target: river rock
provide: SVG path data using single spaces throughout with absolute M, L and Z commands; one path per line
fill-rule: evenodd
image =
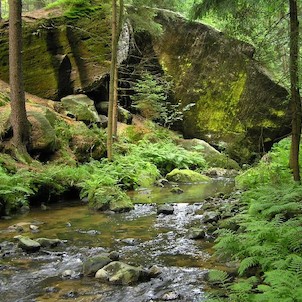
M 112 262 L 112 260 L 109 256 L 109 253 L 103 253 L 101 254 L 87 259 L 83 264 L 83 274 L 86 276 L 91 276 L 95 275 L 96 272 L 111 262 Z
M 139 267 L 132 266 L 122 262 L 118 261 L 115 261 L 110 263 L 98 271 L 97 272 L 95 276 L 98 277 L 103 280 L 107 280 L 111 283 L 115 284 L 128 285 L 136 283 L 141 281 L 145 281 L 149 279 L 150 278 L 147 271 Z
M 192 227 L 191 229 L 190 227 L 189 234 L 189 238 L 192 239 L 204 239 L 206 237 L 206 233 L 204 229 L 203 229 Z
M 157 214 L 159 214 L 170 215 L 174 213 L 174 209 L 173 205 L 167 204 L 163 204 L 165 205 L 159 205 L 157 209 Z
M 43 247 L 49 248 L 50 247 L 55 247 L 63 243 L 61 240 L 57 239 L 40 238 L 37 238 L 36 241 Z
M 120 257 L 119 253 L 115 251 L 113 251 L 109 253 L 109 258 L 113 261 L 118 261 Z
M 38 242 L 27 237 L 19 235 L 14 237 L 16 240 L 17 238 L 19 242 L 18 245 L 21 249 L 27 252 L 35 252 L 39 250 L 41 246 Z
M 210 180 L 210 178 L 197 172 L 187 169 L 181 169 L 183 170 L 177 169 L 175 169 L 166 175 L 166 178 L 170 181 L 181 183 L 193 183 L 206 182 Z
M 204 215 L 203 220 L 202 218 L 203 223 L 210 223 L 217 222 L 220 218 L 220 213 L 218 212 L 214 212 L 215 211 L 211 212 L 206 212 Z
M 159 276 L 162 272 L 161 268 L 156 265 L 151 266 L 148 270 L 148 274 L 150 278 L 155 278 Z
M 166 301 L 171 301 L 176 300 L 180 298 L 180 294 L 174 291 L 172 291 L 165 293 L 161 298 L 161 300 Z

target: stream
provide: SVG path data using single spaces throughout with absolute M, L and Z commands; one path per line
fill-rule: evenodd
M 203 209 L 211 202 L 211 197 L 220 193 L 229 194 L 234 188 L 233 180 L 228 179 L 219 179 L 203 184 L 181 186 L 184 194 L 172 194 L 169 188 L 160 188 L 142 189 L 129 193 L 135 205 L 135 209 L 127 213 L 97 213 L 90 210 L 78 201 L 50 204 L 50 210 L 33 209 L 28 213 L 9 220 L 0 220 L 0 302 L 61 301 L 149 302 L 154 301 L 205 301 L 205 273 L 212 268 L 222 268 L 222 264 L 211 258 L 213 243 L 209 240 L 189 240 L 188 231 L 191 226 L 200 227 L 202 218 L 205 213 Z M 133 265 L 147 267 L 157 265 L 162 271 L 161 276 L 139 284 L 128 286 L 121 286 L 105 284 L 91 277 L 82 277 L 82 265 L 86 258 L 108 251 L 118 251 L 121 261 Z M 20 234 L 33 238 L 45 237 L 62 239 L 65 243 L 51 249 L 43 249 L 35 253 L 27 253 L 18 248 L 14 236 Z M 172 203 L 175 212 L 171 215 L 157 214 L 157 204 Z M 32 225 L 37 226 L 30 231 Z M 227 202 L 221 198 L 221 203 Z M 66 275 L 67 270 L 72 273 Z

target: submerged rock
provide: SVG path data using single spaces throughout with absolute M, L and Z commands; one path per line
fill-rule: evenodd
M 135 267 L 119 261 L 115 261 L 110 263 L 101 269 L 97 271 L 95 277 L 101 280 L 109 282 L 115 284 L 127 285 L 134 284 L 141 281 L 145 281 L 149 279 L 148 272 L 140 267 Z
M 192 183 L 205 182 L 210 180 L 210 178 L 197 172 L 187 169 L 181 169 L 183 170 L 177 169 L 175 169 L 166 175 L 166 178 L 170 181 L 172 181 L 182 183 Z

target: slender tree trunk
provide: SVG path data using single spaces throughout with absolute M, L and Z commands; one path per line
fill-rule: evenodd
M 115 70 L 114 87 L 114 94 L 113 111 L 113 122 L 112 120 L 113 126 L 112 124 L 113 132 L 113 139 L 116 140 L 117 140 L 117 129 L 118 111 L 118 67 L 116 63 Z
M 21 155 L 27 155 L 27 146 L 29 143 L 29 123 L 27 119 L 25 103 L 25 96 L 23 84 L 22 61 L 22 17 L 21 19 L 22 5 L 21 0 L 9 0 L 9 70 L 10 86 L 11 108 L 11 122 L 13 130 L 13 143 Z
M 0 21 L 2 21 L 2 0 L 0 0 Z
M 290 10 L 290 71 L 291 93 L 291 97 L 290 101 L 292 116 L 292 138 L 291 147 L 290 162 L 290 166 L 293 171 L 293 177 L 295 181 L 300 182 L 299 155 L 299 148 L 301 136 L 301 102 L 299 90 L 298 70 L 299 40 L 299 26 L 298 17 L 297 0 L 289 0 Z
M 117 130 L 118 110 L 118 61 L 115 68 L 114 93 L 114 97 L 113 112 L 113 135 L 114 139 L 117 139 Z M 117 29 L 117 45 L 122 32 L 124 15 L 124 0 L 119 0 L 119 15 Z
M 117 63 L 117 41 L 118 43 L 117 36 L 117 11 L 116 0 L 112 0 L 112 35 L 111 64 L 110 73 L 109 96 L 108 116 L 107 139 L 107 156 L 109 160 L 112 160 L 112 156 L 113 154 L 112 150 L 113 136 L 113 111 L 114 101 L 115 71 Z

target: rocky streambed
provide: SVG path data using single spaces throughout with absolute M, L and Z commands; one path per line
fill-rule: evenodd
M 207 184 L 194 185 L 181 187 L 183 194 L 176 194 L 165 188 L 142 190 L 131 194 L 133 200 L 140 203 L 135 205 L 135 209 L 127 213 L 97 213 L 89 211 L 86 206 L 75 202 L 68 206 L 64 203 L 51 206 L 51 210 L 43 211 L 36 209 L 25 215 L 9 220 L 0 220 L 0 280 L 1 302 L 25 301 L 104 301 L 108 302 L 123 301 L 143 302 L 160 301 L 205 301 L 206 276 L 209 269 L 222 268 L 223 264 L 212 258 L 213 232 L 223 225 L 224 218 L 232 216 L 237 208 L 236 197 L 223 198 L 224 194 L 229 194 L 234 187 L 230 179 L 220 179 Z M 113 266 L 132 267 L 142 271 L 137 279 L 122 277 L 112 276 Z M 99 275 L 100 279 L 95 278 L 96 268 L 91 264 L 95 258 L 100 256 L 109 258 Z M 39 248 L 31 250 L 24 247 L 20 242 L 27 237 L 40 244 Z M 49 242 L 40 238 L 55 239 Z M 87 272 L 93 267 L 92 272 Z

